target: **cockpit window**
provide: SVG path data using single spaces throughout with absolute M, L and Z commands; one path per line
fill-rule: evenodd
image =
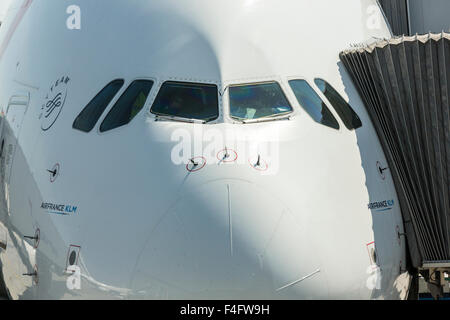
M 111 82 L 100 91 L 89 103 L 76 118 L 73 124 L 73 128 L 85 132 L 90 132 L 94 127 L 106 108 L 123 85 L 125 80 L 118 79 Z
M 201 84 L 167 81 L 162 86 L 150 111 L 157 115 L 165 117 L 171 117 L 185 119 L 193 119 L 203 121 L 211 121 L 217 119 L 219 115 L 218 96 L 218 89 L 216 85 L 208 84 Z
M 249 120 L 275 117 L 291 113 L 293 110 L 291 106 L 278 83 L 274 82 L 266 83 L 246 85 L 232 86 L 229 88 L 230 112 L 231 117 L 242 121 Z
M 141 111 L 145 104 L 154 82 L 150 80 L 137 80 L 132 82 L 113 107 L 105 118 L 100 127 L 100 132 L 108 131 L 125 125 L 131 122 L 134 117 Z
M 351 107 L 333 87 L 329 83 L 324 80 L 320 79 L 315 79 L 315 83 L 322 92 L 333 106 L 341 118 L 347 128 L 350 130 L 356 129 L 361 127 L 362 123 L 359 117 L 356 113 Z
M 339 124 L 331 112 L 324 103 L 319 96 L 305 80 L 290 80 L 289 83 L 292 89 L 300 104 L 305 110 L 313 119 L 315 121 L 329 127 L 336 129 L 340 128 Z

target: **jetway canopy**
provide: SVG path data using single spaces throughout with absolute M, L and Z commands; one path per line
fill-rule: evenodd
M 391 27 L 392 31 L 394 35 L 408 35 L 421 34 L 429 32 L 433 32 L 450 31 L 450 21 L 448 18 L 448 14 L 450 11 L 450 0 L 378 0 Z
M 450 159 L 449 112 L 450 86 L 450 34 L 443 33 L 386 40 L 361 48 L 355 48 L 341 53 L 340 57 L 353 79 L 373 121 L 387 157 L 400 202 L 413 266 L 418 268 L 431 263 L 446 265 L 450 260 L 450 205 L 449 201 Z

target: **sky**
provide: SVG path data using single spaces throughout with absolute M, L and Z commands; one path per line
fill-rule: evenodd
M 0 0 L 0 22 L 3 21 L 4 15 L 5 15 L 11 1 L 12 0 Z

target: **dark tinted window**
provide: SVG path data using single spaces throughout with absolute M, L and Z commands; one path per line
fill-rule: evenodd
M 337 121 L 333 115 L 319 96 L 305 80 L 293 80 L 288 82 L 289 83 L 300 104 L 305 110 L 315 121 L 324 125 L 335 129 L 339 129 L 339 125 Z
M 290 104 L 286 98 L 279 84 L 275 82 L 268 83 L 248 85 L 233 86 L 229 88 L 230 106 L 230 113 L 231 117 L 244 120 L 258 119 L 277 116 L 291 113 L 293 110 Z
M 100 117 L 106 108 L 117 93 L 124 84 L 124 80 L 114 80 L 101 90 L 89 103 L 78 116 L 75 120 L 73 124 L 73 128 L 79 130 L 86 132 L 90 132 L 94 127 Z
M 333 106 L 341 118 L 345 125 L 349 130 L 356 129 L 362 126 L 361 120 L 354 110 L 351 107 L 342 97 L 330 84 L 325 81 L 321 79 L 315 79 L 315 83 L 322 92 Z
M 151 109 L 152 113 L 163 116 L 169 116 L 191 119 L 210 121 L 218 118 L 219 114 L 218 101 L 218 90 L 216 85 L 187 83 L 173 82 L 169 81 L 164 83 L 159 92 Z
M 100 127 L 100 131 L 103 132 L 114 129 L 127 124 L 141 111 L 144 106 L 153 85 L 153 81 L 147 80 L 136 80 L 129 86 L 116 103 L 105 118 Z

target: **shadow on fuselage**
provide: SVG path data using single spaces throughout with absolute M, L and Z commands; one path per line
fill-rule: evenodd
M 22 149 L 17 144 L 9 154 L 4 150 L 1 155 L 0 162 L 0 225 L 5 231 L 6 244 L 0 264 L 0 295 L 13 299 L 33 299 L 38 297 L 42 299 L 58 299 L 58 296 L 49 296 L 50 288 L 60 287 L 60 290 L 52 290 L 53 294 L 65 291 L 66 282 L 51 280 L 52 277 L 39 277 L 39 285 L 34 284 L 33 279 L 29 276 L 24 275 L 24 273 L 32 273 L 35 265 L 42 266 L 42 270 L 46 269 L 64 279 L 61 274 L 62 270 L 51 258 L 44 255 L 41 250 L 33 247 L 33 240 L 27 240 L 24 236 L 32 236 L 36 228 L 40 228 L 43 235 L 40 240 L 40 246 L 50 246 L 46 251 L 51 252 L 54 257 L 59 256 L 54 244 L 64 245 L 62 237 L 47 242 L 46 234 L 57 235 L 56 227 L 50 218 L 38 210 L 42 201 L 42 197 Z M 11 196 L 5 188 L 11 189 L 11 181 L 5 181 L 9 175 L 7 169 L 7 156 L 10 161 L 15 160 L 11 165 L 11 177 L 14 173 L 15 166 L 20 166 L 20 172 L 26 183 L 20 186 L 20 191 L 14 195 L 15 199 L 11 200 Z M 9 201 L 18 201 L 24 203 L 30 203 L 31 210 L 26 212 L 14 210 L 8 213 L 8 195 Z M 11 130 L 5 121 L 1 135 L 1 141 L 7 141 L 7 135 L 11 136 Z M 22 179 L 16 179 L 15 183 L 23 183 Z M 7 277 L 5 274 L 5 268 L 9 268 Z M 54 231 L 46 233 L 50 228 Z M 14 287 L 10 288 L 7 283 Z M 31 203 L 31 198 L 35 203 Z
M 387 296 L 405 298 L 404 283 L 408 281 L 407 272 L 408 257 L 402 258 L 407 250 L 405 240 L 398 237 L 398 233 L 403 233 L 403 225 L 401 213 L 395 188 L 384 152 L 375 129 L 372 123 L 368 112 L 364 109 L 364 104 L 343 64 L 339 62 L 338 67 L 350 105 L 361 118 L 363 126 L 355 130 L 357 144 L 361 159 L 361 165 L 364 171 L 366 182 L 365 182 L 369 198 L 368 206 L 375 204 L 371 209 L 374 247 L 375 255 L 372 255 L 371 246 L 368 245 L 368 263 L 375 262 L 380 271 L 381 280 L 376 288 L 372 293 L 371 299 L 379 299 Z M 388 202 L 388 207 L 377 207 L 379 203 L 385 206 Z M 379 171 L 381 166 L 384 171 Z

